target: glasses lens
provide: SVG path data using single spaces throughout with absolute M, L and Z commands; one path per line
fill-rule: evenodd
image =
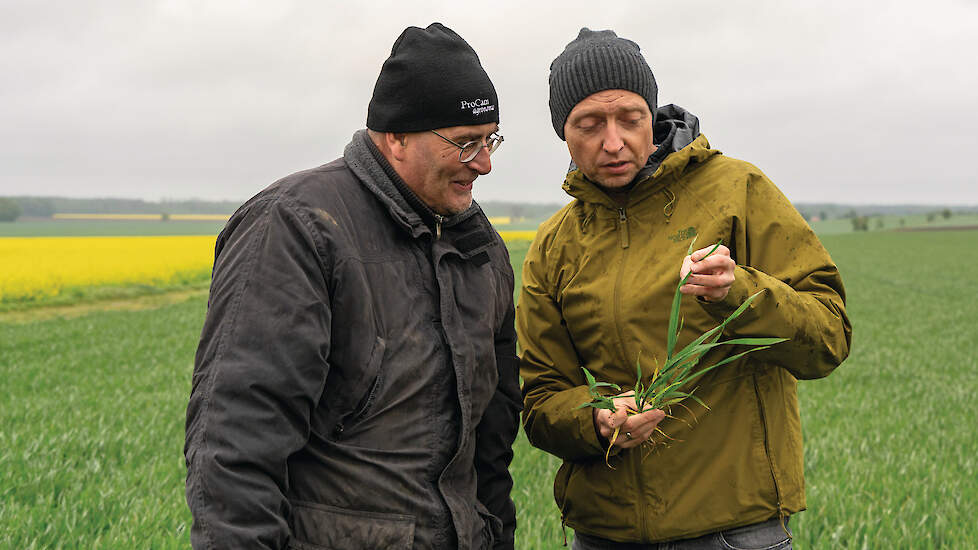
M 491 155 L 500 145 L 503 141 L 503 136 L 497 134 L 493 134 L 489 139 L 486 146 L 489 154 Z
M 482 142 L 478 141 L 471 141 L 464 144 L 461 149 L 459 159 L 463 163 L 467 163 L 474 159 L 479 153 L 483 146 Z M 503 136 L 494 134 L 487 139 L 485 146 L 490 156 L 499 146 L 503 140 Z
M 460 161 L 464 163 L 469 162 L 477 156 L 482 147 L 482 143 L 478 141 L 471 141 L 464 144 L 460 152 Z

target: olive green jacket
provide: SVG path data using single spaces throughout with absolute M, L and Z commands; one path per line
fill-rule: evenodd
M 719 154 L 702 134 L 690 144 L 667 156 L 655 172 L 632 188 L 625 206 L 620 207 L 576 169 L 568 174 L 563 188 L 576 199 L 542 224 L 526 257 L 517 314 L 524 401 L 523 422 L 530 443 L 564 460 L 555 480 L 554 493 L 564 523 L 581 532 L 621 542 L 652 542 L 686 538 L 801 511 L 805 508 L 802 438 L 795 381 L 826 376 L 848 356 L 852 330 L 844 308 L 844 289 L 838 270 L 812 230 L 784 196 L 755 166 Z M 785 337 L 790 340 L 718 368 L 695 382 L 695 393 L 710 409 L 687 400 L 688 409 L 674 406 L 659 428 L 669 437 L 655 433 L 653 444 L 613 453 L 607 466 L 590 408 L 576 408 L 590 400 L 582 366 L 601 380 L 632 388 L 639 356 L 647 383 L 655 363 L 666 358 L 667 319 L 682 262 L 692 238 L 700 249 L 722 240 L 736 262 L 735 280 L 725 300 L 711 304 L 684 295 L 681 307 L 684 322 L 677 350 L 717 324 L 754 292 L 765 290 L 726 331 L 725 336 Z M 723 346 L 704 356 L 699 366 L 707 366 L 741 350 Z

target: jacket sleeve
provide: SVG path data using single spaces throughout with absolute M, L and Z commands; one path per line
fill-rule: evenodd
M 522 286 L 517 309 L 516 321 L 518 340 L 520 344 L 520 373 L 523 379 L 523 422 L 526 435 L 532 445 L 565 460 L 583 460 L 601 456 L 605 453 L 594 426 L 591 408 L 576 408 L 590 399 L 580 360 L 556 299 L 546 263 L 546 237 L 541 230 L 527 254 L 522 271 Z
M 758 171 L 749 175 L 746 216 L 735 218 L 732 230 L 732 253 L 736 261 L 735 280 L 725 300 L 715 303 L 699 302 L 704 309 L 719 320 L 728 316 L 753 293 L 763 291 L 745 312 L 727 328 L 734 336 L 785 337 L 789 340 L 748 356 L 780 365 L 800 380 L 825 377 L 848 356 L 851 339 L 851 325 L 845 310 L 845 292 L 839 271 L 811 228 L 775 185 Z
M 310 415 L 323 390 L 328 367 L 331 316 L 324 267 L 317 252 L 316 238 L 294 209 L 278 200 L 254 203 L 235 216 L 219 238 L 207 314 L 195 360 L 193 382 L 186 420 L 185 460 L 187 465 L 186 498 L 193 516 L 191 539 L 194 549 L 243 548 L 285 548 L 290 536 L 288 524 L 289 504 L 285 496 L 288 486 L 287 458 L 306 444 L 310 430 Z
M 518 433 L 521 402 L 516 351 L 516 337 L 514 324 L 513 287 L 513 275 L 509 270 L 507 282 L 502 289 L 508 302 L 502 324 L 496 332 L 494 345 L 498 381 L 496 389 L 476 430 L 476 448 L 474 460 L 478 478 L 477 496 L 490 513 L 501 521 L 502 532 L 495 542 L 494 550 L 510 550 L 514 548 L 516 521 L 515 506 L 511 498 L 513 482 L 509 469 L 513 456 L 512 446 Z

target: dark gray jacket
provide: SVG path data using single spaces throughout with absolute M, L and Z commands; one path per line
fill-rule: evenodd
M 186 427 L 187 499 L 194 517 L 191 538 L 195 548 L 399 549 L 512 548 L 515 523 L 509 467 L 521 400 L 515 348 L 512 270 L 506 248 L 477 205 L 443 222 L 438 236 L 391 179 L 364 131 L 356 134 L 340 160 L 283 178 L 250 200 L 234 214 L 218 238 L 207 316 L 196 358 Z

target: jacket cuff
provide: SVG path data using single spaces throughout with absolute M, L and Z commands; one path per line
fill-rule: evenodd
M 603 453 L 601 438 L 597 432 L 594 422 L 592 408 L 586 407 L 575 411 L 576 429 L 577 433 L 576 436 L 588 449 L 588 454 Z M 585 403 L 590 401 L 590 396 L 587 386 L 580 386 L 571 391 L 576 395 L 580 395 L 580 400 L 574 400 L 580 403 Z

